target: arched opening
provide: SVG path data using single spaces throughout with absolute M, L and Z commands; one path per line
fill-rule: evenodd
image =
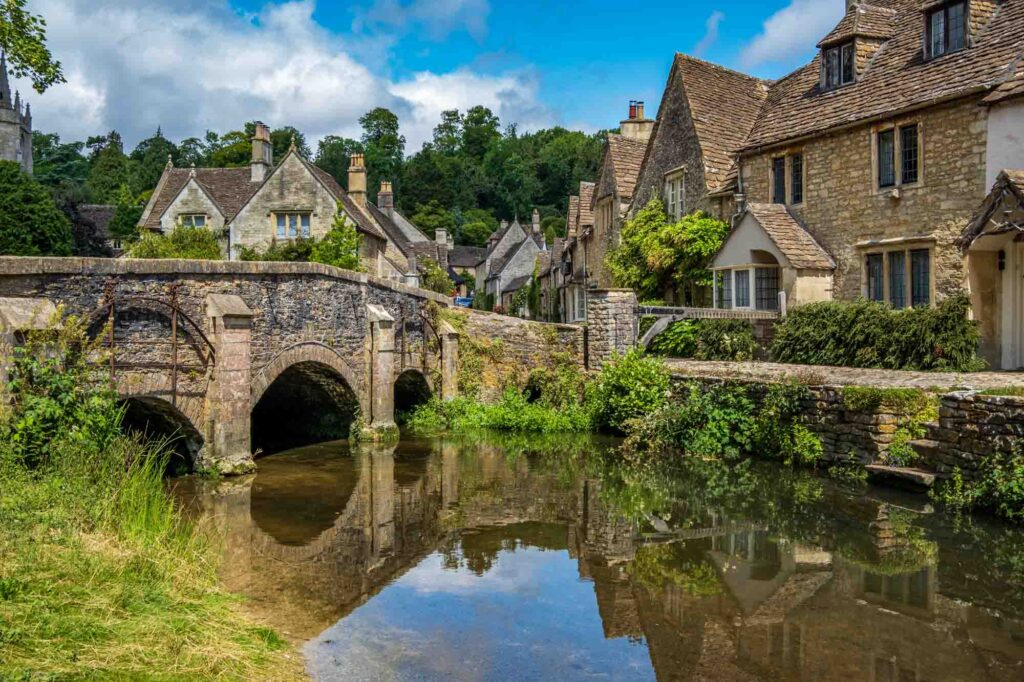
M 396 422 L 403 425 L 416 407 L 430 400 L 432 392 L 424 375 L 418 370 L 410 369 L 401 373 L 394 383 L 394 409 Z
M 358 399 L 345 379 L 331 367 L 315 361 L 303 361 L 292 365 L 281 373 L 266 389 L 253 409 L 251 417 L 251 439 L 253 451 L 265 454 L 316 443 L 347 438 L 359 409 Z
M 158 398 L 141 397 L 128 399 L 123 402 L 124 414 L 122 421 L 122 428 L 126 433 L 135 434 L 167 444 L 170 454 L 165 473 L 171 477 L 193 473 L 196 458 L 203 444 L 203 437 L 182 412 L 168 402 Z

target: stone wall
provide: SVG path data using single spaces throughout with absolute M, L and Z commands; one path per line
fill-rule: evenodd
M 968 392 L 954 392 L 941 397 L 938 425 L 929 425 L 926 439 L 914 445 L 923 466 L 943 474 L 950 474 L 954 467 L 959 468 L 967 480 L 976 478 L 983 461 L 995 454 L 1010 452 L 1014 441 L 1024 435 L 1024 396 L 994 396 Z
M 961 287 L 963 279 L 963 261 L 953 243 L 987 192 L 985 179 L 986 112 L 973 98 L 933 108 L 881 123 L 919 123 L 921 139 L 920 183 L 902 188 L 900 199 L 889 198 L 887 190 L 876 191 L 872 146 L 873 125 L 863 125 L 823 136 L 789 148 L 778 148 L 742 158 L 744 191 L 749 202 L 770 202 L 770 160 L 785 153 L 803 152 L 805 173 L 804 203 L 790 208 L 815 238 L 837 261 L 833 294 L 836 299 L 856 299 L 862 295 L 862 261 L 866 252 L 855 245 L 861 242 L 927 236 L 935 237 L 932 268 L 935 292 L 939 298 Z M 933 246 L 925 240 L 920 246 Z
M 587 356 L 588 368 L 597 369 L 615 353 L 623 354 L 636 344 L 638 331 L 638 312 L 636 296 L 631 289 L 596 289 L 587 291 L 587 312 L 588 346 Z

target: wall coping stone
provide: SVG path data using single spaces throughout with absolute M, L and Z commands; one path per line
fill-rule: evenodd
M 372 285 L 448 305 L 452 302 L 447 296 L 431 291 L 395 282 L 382 278 L 318 263 L 293 262 L 237 261 L 218 261 L 171 259 L 88 258 L 80 257 L 34 257 L 0 256 L 0 277 L 9 276 L 56 274 L 71 275 L 141 275 L 164 274 L 193 275 L 313 275 L 333 279 Z
M 568 331 L 581 331 L 584 327 L 583 325 L 562 323 L 555 323 L 538 320 L 534 320 L 505 315 L 488 311 L 483 311 L 471 308 L 459 308 L 460 311 L 464 311 L 468 314 L 499 318 L 503 321 L 508 321 L 520 324 L 537 324 L 555 328 L 559 330 Z

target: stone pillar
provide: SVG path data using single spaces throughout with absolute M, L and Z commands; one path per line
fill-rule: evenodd
M 441 392 L 443 400 L 448 400 L 458 395 L 458 366 L 459 336 L 457 331 L 447 322 L 441 322 L 438 332 L 441 340 Z
M 636 344 L 639 321 L 637 298 L 631 289 L 596 289 L 587 291 L 587 313 L 588 347 L 587 368 L 597 369 L 615 353 L 623 354 Z
M 209 322 L 210 338 L 215 350 L 215 360 L 206 395 L 206 422 L 204 446 L 198 457 L 197 468 L 214 470 L 226 475 L 246 473 L 255 469 L 250 443 L 251 401 L 251 366 L 250 353 L 252 312 L 241 298 L 235 295 L 211 294 L 206 297 L 206 311 Z
M 369 561 L 370 568 L 377 565 L 393 554 L 395 541 L 395 495 L 394 456 L 395 445 L 365 444 L 358 447 L 360 466 L 369 476 L 369 515 L 365 531 L 368 537 L 371 554 Z
M 382 306 L 375 304 L 367 304 L 367 311 L 370 328 L 369 369 L 369 414 L 364 416 L 365 426 L 362 437 L 368 440 L 380 441 L 398 439 L 398 430 L 394 420 L 394 386 L 395 342 L 394 319 Z
M 29 331 L 46 329 L 50 324 L 59 322 L 56 318 L 56 306 L 47 298 L 0 298 L 0 401 L 5 401 L 9 370 L 14 357 L 14 349 L 18 342 L 18 335 Z

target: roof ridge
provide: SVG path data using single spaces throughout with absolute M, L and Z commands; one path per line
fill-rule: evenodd
M 716 69 L 730 73 L 747 79 L 764 83 L 772 83 L 774 79 L 765 79 L 730 68 L 723 65 L 696 57 L 683 52 L 676 51 L 676 59 L 683 59 L 695 62 L 712 67 Z

